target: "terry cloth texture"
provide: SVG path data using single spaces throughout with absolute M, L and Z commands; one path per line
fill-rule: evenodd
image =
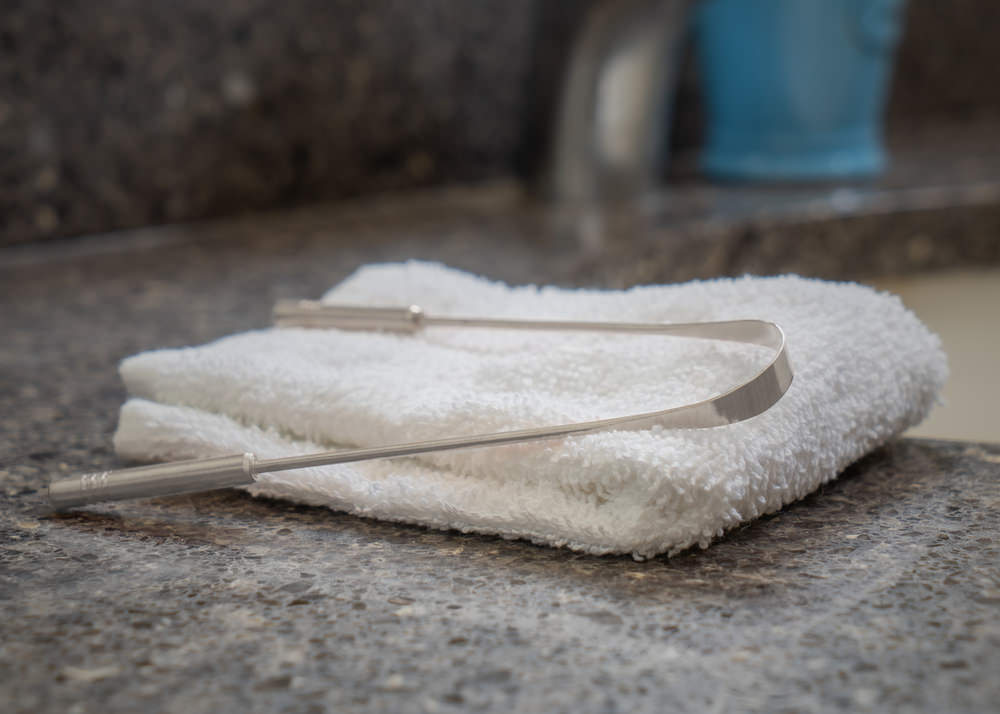
M 790 277 L 729 279 L 608 291 L 512 287 L 435 264 L 414 262 L 366 266 L 323 296 L 325 302 L 385 306 L 419 304 L 430 314 L 445 315 L 624 321 L 683 322 L 755 318 L 777 322 L 786 332 L 795 379 L 777 405 L 752 420 L 720 428 L 607 432 L 545 442 L 264 474 L 250 491 L 377 518 L 516 538 L 598 554 L 631 552 L 637 559 L 708 544 L 728 529 L 805 496 L 867 452 L 922 420 L 934 403 L 948 369 L 938 340 L 893 296 L 861 286 Z M 705 399 L 751 377 L 768 359 L 770 351 L 754 346 L 668 337 L 431 328 L 415 335 L 296 328 L 253 330 L 198 347 L 147 352 L 124 360 L 120 370 L 132 398 L 122 408 L 115 446 L 123 459 L 157 461 L 253 452 L 265 458 L 343 447 L 365 447 L 596 419 L 666 408 Z

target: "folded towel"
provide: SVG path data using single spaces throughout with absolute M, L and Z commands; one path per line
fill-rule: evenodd
M 868 451 L 925 418 L 948 371 L 938 340 L 895 297 L 860 286 L 789 277 L 729 279 L 608 291 L 507 286 L 434 264 L 414 263 L 366 266 L 324 296 L 326 302 L 372 305 L 421 305 L 429 314 L 661 322 L 762 319 L 779 323 L 786 333 L 796 378 L 785 396 L 765 414 L 734 425 L 708 429 L 605 432 L 545 442 L 264 474 L 250 491 L 378 518 L 517 538 L 594 553 L 631 553 L 637 559 L 708 543 L 724 531 L 806 495 Z M 330 330 L 268 329 L 231 336 L 201 347 L 148 352 L 125 360 L 120 371 L 133 398 L 123 406 L 114 445 L 123 459 L 172 460 L 252 451 L 265 458 L 343 447 L 363 447 L 595 419 L 661 409 L 706 398 L 752 376 L 769 359 L 768 351 L 754 346 L 665 337 L 447 329 L 432 329 L 414 335 Z

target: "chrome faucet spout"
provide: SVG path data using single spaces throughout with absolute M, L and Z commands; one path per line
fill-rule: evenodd
M 582 202 L 639 195 L 658 183 L 666 153 L 670 107 L 691 0 L 601 0 L 592 6 L 575 40 L 556 111 L 548 164 L 542 171 L 543 192 L 556 200 Z

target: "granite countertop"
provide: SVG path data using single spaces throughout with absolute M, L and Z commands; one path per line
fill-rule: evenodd
M 0 244 L 229 214 L 250 207 L 278 207 L 296 201 L 329 200 L 373 192 L 508 175 L 517 167 L 528 174 L 548 152 L 548 139 L 571 48 L 596 0 L 480 0 L 472 4 L 447 0 L 368 0 L 364 3 L 285 0 L 279 6 L 269 0 L 177 0 L 167 3 L 136 3 L 130 0 L 6 2 L 0 22 L 4 52 L 0 66 Z M 1000 8 L 994 0 L 909 0 L 887 110 L 888 135 L 894 139 L 914 128 L 960 123 L 963 143 L 975 124 L 988 123 L 980 137 L 983 149 L 995 145 L 1000 99 L 994 68 L 1000 63 L 1000 46 L 994 39 Z M 680 81 L 671 117 L 672 155 L 700 146 L 705 118 L 697 73 L 689 54 L 680 60 Z M 931 173 L 956 163 L 951 143 L 922 142 L 944 154 Z
M 552 216 L 512 211 L 506 189 L 316 208 L 200 225 L 167 227 L 0 253 L 0 601 L 0 704 L 9 712 L 447 711 L 1000 711 L 1000 551 L 1000 447 L 903 439 L 874 452 L 820 491 L 774 515 L 736 530 L 710 548 L 642 563 L 619 557 L 594 557 L 499 539 L 378 522 L 230 491 L 96 506 L 58 517 L 44 513 L 40 489 L 51 476 L 116 465 L 109 441 L 124 394 L 115 369 L 121 357 L 149 348 L 193 344 L 267 323 L 270 306 L 279 297 L 316 296 L 364 262 L 415 257 L 438 260 L 514 282 L 627 283 L 627 240 L 612 245 L 550 230 Z M 756 261 L 768 256 L 737 242 Z

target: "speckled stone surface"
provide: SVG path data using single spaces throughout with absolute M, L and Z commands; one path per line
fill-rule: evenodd
M 448 0 L 284 0 L 181 0 L 165 3 L 144 3 L 131 0 L 8 0 L 0 17 L 0 224 L 0 241 L 5 243 L 235 213 L 253 208 L 503 174 L 517 143 L 527 56 L 531 0 L 485 0 L 470 4 Z
M 0 25 L 0 244 L 192 219 L 390 189 L 510 175 L 519 152 L 525 165 L 537 164 L 573 33 L 591 0 L 483 0 L 471 4 L 446 0 L 284 0 L 177 0 L 164 4 L 127 0 L 5 0 Z M 1000 120 L 1000 84 L 994 80 L 1000 49 L 994 37 L 1000 6 L 992 0 L 910 0 L 889 113 L 890 135 L 910 127 Z M 678 151 L 698 145 L 702 117 L 694 73 L 688 71 L 675 108 L 674 145 Z M 995 144 L 996 129 L 983 139 Z
M 573 242 L 538 232 L 549 218 L 510 211 L 510 197 L 502 191 L 385 200 L 195 226 L 164 228 L 0 253 L 0 702 L 3 712 L 372 712 L 529 711 L 602 712 L 719 711 L 1000 712 L 1000 551 L 1000 447 L 903 440 L 873 453 L 819 493 L 730 534 L 709 549 L 639 564 L 627 558 L 595 558 L 518 542 L 376 522 L 231 491 L 98 506 L 54 518 L 43 513 L 40 489 L 51 476 L 116 465 L 109 441 L 124 394 L 116 373 L 118 359 L 145 348 L 192 344 L 267 323 L 269 307 L 277 297 L 314 296 L 364 262 L 412 257 L 436 259 L 511 281 L 580 282 Z M 588 283 L 611 280 L 591 271 Z
M 557 223 L 578 241 L 581 256 L 576 274 L 618 286 L 655 282 L 667 282 L 723 275 L 793 273 L 830 279 L 860 279 L 966 265 L 994 264 L 1000 261 L 1000 144 L 985 138 L 996 134 L 991 123 L 973 129 L 956 127 L 913 132 L 895 149 L 893 164 L 885 176 L 872 183 L 815 185 L 709 184 L 698 180 L 678 165 L 676 181 L 656 196 L 645 197 L 626 211 L 580 214 Z
M 514 182 L 499 181 L 468 188 L 456 187 L 386 195 L 203 223 L 137 229 L 103 236 L 12 246 L 0 252 L 0 266 L 20 267 L 46 260 L 124 252 L 123 270 L 156 248 L 176 270 L 192 271 L 184 250 L 209 251 L 209 261 L 263 272 L 259 288 L 273 294 L 282 265 L 301 273 L 307 257 L 315 268 L 329 267 L 308 286 L 316 294 L 352 267 L 371 259 L 440 258 L 464 268 L 519 282 L 536 281 L 621 287 L 642 283 L 671 282 L 724 275 L 793 273 L 830 279 L 863 279 L 945 268 L 1000 263 L 1000 149 L 992 123 L 971 128 L 954 127 L 915 132 L 897 149 L 892 169 L 876 183 L 777 185 L 707 184 L 678 164 L 675 182 L 661 191 L 617 205 L 574 207 L 539 203 Z M 95 260 L 102 274 L 110 267 Z
M 997 547 L 1000 450 L 933 442 L 900 442 L 866 458 L 821 492 L 730 535 L 709 549 L 644 563 L 622 558 L 593 558 L 514 542 L 386 524 L 227 492 L 105 507 L 42 520 L 26 511 L 35 495 L 5 496 L 0 518 L 3 607 L 0 695 L 8 712 L 436 711 L 868 711 L 985 712 L 998 710 L 1000 653 L 1000 551 Z

